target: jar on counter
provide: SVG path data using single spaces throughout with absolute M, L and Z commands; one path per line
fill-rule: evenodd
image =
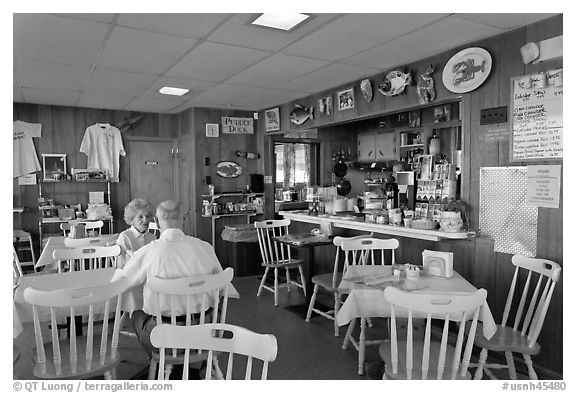
M 219 213 L 219 207 L 217 203 L 215 202 L 211 204 L 212 208 L 212 215 L 218 215 Z
M 388 224 L 388 213 L 385 211 L 382 212 L 377 214 L 376 217 L 376 223 L 379 224 Z

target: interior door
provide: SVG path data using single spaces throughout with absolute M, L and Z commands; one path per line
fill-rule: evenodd
M 175 156 L 176 141 L 172 139 L 162 138 L 143 138 L 128 140 L 128 151 L 130 170 L 130 200 L 137 198 L 144 198 L 153 206 L 154 210 L 159 203 L 168 199 L 177 199 L 177 191 Z

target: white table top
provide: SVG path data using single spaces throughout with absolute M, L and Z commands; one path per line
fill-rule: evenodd
M 449 278 L 430 276 L 422 276 L 416 279 L 410 280 L 403 278 L 398 281 L 394 277 L 375 279 L 376 275 L 390 275 L 392 266 L 351 266 L 346 273 L 339 287 L 340 291 L 350 293 L 336 316 L 336 320 L 339 326 L 345 325 L 355 318 L 366 317 L 391 317 L 391 305 L 386 301 L 383 290 L 386 286 L 393 285 L 401 289 L 418 293 L 449 293 L 465 295 L 477 291 L 475 287 L 456 272 Z M 496 331 L 496 325 L 487 302 L 481 307 L 479 321 L 483 321 L 483 333 L 486 338 L 491 338 Z M 362 277 L 371 277 L 374 284 L 368 285 L 358 282 L 352 282 L 347 280 L 362 281 Z M 402 313 L 395 310 L 397 315 Z
M 65 249 L 67 248 L 64 242 L 65 236 L 56 236 L 48 238 L 46 245 L 42 251 L 40 256 L 35 266 L 36 268 L 53 265 L 54 267 L 57 261 L 53 258 L 53 254 L 54 250 L 59 249 Z M 118 237 L 118 234 L 113 234 L 109 235 L 101 235 L 97 237 L 102 240 L 102 244 L 99 244 L 100 246 L 113 245 Z

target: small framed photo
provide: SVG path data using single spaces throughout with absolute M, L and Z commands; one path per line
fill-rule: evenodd
M 338 92 L 337 96 L 338 98 L 338 109 L 340 110 L 344 110 L 354 108 L 355 104 L 354 99 L 354 90 L 355 89 L 351 88 L 346 90 Z
M 215 138 L 219 136 L 219 125 L 217 124 L 213 124 L 207 123 L 206 126 L 206 137 L 215 137 Z
M 332 115 L 333 111 L 333 109 L 332 96 L 329 96 L 318 99 L 318 103 L 319 113 L 327 116 Z
M 43 174 L 43 181 L 58 181 L 65 180 L 67 171 L 66 164 L 66 154 L 42 154 Z
M 279 107 L 277 107 L 265 111 L 265 131 L 267 132 L 276 131 L 280 130 L 280 122 Z

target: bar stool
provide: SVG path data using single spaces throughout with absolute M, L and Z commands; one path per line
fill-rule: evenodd
M 35 269 L 36 258 L 33 245 L 32 239 L 30 233 L 27 232 L 20 229 L 14 229 L 13 232 L 13 243 L 14 249 L 17 253 L 23 251 L 30 253 L 31 259 L 27 259 L 19 256 L 20 265 L 23 267 L 30 266 Z

